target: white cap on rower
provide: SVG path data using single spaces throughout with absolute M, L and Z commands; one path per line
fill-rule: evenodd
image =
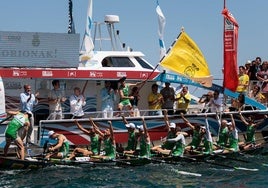
M 176 128 L 176 124 L 172 122 L 171 122 L 169 126 L 171 128 Z
M 140 125 L 136 127 L 142 131 L 144 130 L 144 129 L 143 125 Z
M 48 137 L 51 137 L 55 132 L 52 130 L 48 132 Z
M 135 129 L 135 124 L 133 123 L 129 123 L 127 124 L 124 125 L 128 128 L 132 128 Z

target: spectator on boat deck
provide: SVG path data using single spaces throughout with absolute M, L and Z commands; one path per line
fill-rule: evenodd
M 59 134 L 55 132 L 53 130 L 48 132 L 48 135 L 50 139 L 57 140 L 57 143 L 53 145 L 51 145 L 48 149 L 50 153 L 47 154 L 45 158 L 48 159 L 53 158 L 57 158 L 61 159 L 66 158 L 69 153 L 69 142 L 66 137 L 62 134 Z
M 151 150 L 155 152 L 159 152 L 160 154 L 169 155 L 171 151 L 172 151 L 175 146 L 177 142 L 178 141 L 183 141 L 184 137 L 178 140 L 172 140 L 173 139 L 177 137 L 178 135 L 177 136 L 178 130 L 181 133 L 180 127 L 176 128 L 176 124 L 173 122 L 169 122 L 168 115 L 167 116 L 167 111 L 168 110 L 164 109 L 164 115 L 165 127 L 167 131 L 167 135 L 163 144 L 162 145 L 154 146 Z
M 204 105 L 202 111 L 200 112 L 205 113 L 209 113 L 210 111 L 209 107 L 208 105 L 211 98 L 213 98 L 213 94 L 210 90 L 207 94 L 202 95 L 202 96 L 199 100 L 198 102 Z
M 261 83 L 261 90 L 262 94 L 265 96 L 265 101 L 267 104 L 268 98 L 268 61 L 264 61 L 262 65 L 261 64 L 261 68 L 257 73 L 257 77 L 258 79 Z
M 70 96 L 69 100 L 70 102 L 70 111 L 72 115 L 73 120 L 74 119 L 78 119 L 83 117 L 84 115 L 83 106 L 87 105 L 86 104 L 85 98 L 84 97 L 82 93 L 81 95 L 81 91 L 79 87 L 75 87 L 74 90 L 74 94 Z
M 241 93 L 239 94 L 237 99 L 232 100 L 231 105 L 231 107 L 229 107 L 229 111 L 239 111 L 244 110 L 245 104 L 245 95 Z
M 31 144 L 31 137 L 34 127 L 34 120 L 33 107 L 38 104 L 38 100 L 36 97 L 40 94 L 37 92 L 36 94 L 32 94 L 31 91 L 31 86 L 27 84 L 25 85 L 24 86 L 24 92 L 20 94 L 20 100 L 21 110 L 24 112 L 28 113 L 28 117 L 30 122 L 30 125 L 27 132 L 26 141 L 26 145 Z
M 229 142 L 228 147 L 225 148 L 223 152 L 223 153 L 227 153 L 231 151 L 234 152 L 235 152 L 239 151 L 238 138 L 238 131 L 236 127 L 234 119 L 232 114 L 230 114 L 231 120 L 231 122 L 227 123 L 228 131 L 228 138 Z
M 246 73 L 249 77 L 249 72 L 251 65 L 251 61 L 249 60 L 245 63 L 244 68 L 245 66 L 245 75 Z
M 265 103 L 265 96 L 259 91 L 261 90 L 260 86 L 256 85 L 254 85 L 253 88 L 249 93 L 249 97 L 254 99 L 258 102 L 263 103 Z
M 219 91 L 215 90 L 213 94 L 213 96 L 210 100 L 208 104 L 208 106 L 211 112 L 221 112 L 222 110 L 222 99 L 220 97 Z
M 135 98 L 131 99 L 130 98 L 130 102 L 133 108 L 138 107 L 138 101 L 140 100 L 139 89 L 136 85 L 135 87 L 133 87 L 131 91 L 130 96 L 132 96 Z
M 40 83 L 40 88 L 36 91 L 39 93 L 38 97 L 42 99 L 48 99 L 48 95 L 50 91 L 48 88 L 47 84 L 48 80 L 42 80 Z
M 257 146 L 255 140 L 255 132 L 257 127 L 263 123 L 264 123 L 267 118 L 267 115 L 264 115 L 264 119 L 261 121 L 257 123 L 255 123 L 255 119 L 253 115 L 250 115 L 247 120 L 243 117 L 242 113 L 241 112 L 239 113 L 241 121 L 247 126 L 246 134 L 246 138 L 244 143 L 239 143 L 240 147 L 244 150 L 251 148 L 253 148 Z
M 174 113 L 174 107 L 175 93 L 174 88 L 170 87 L 170 83 L 166 81 L 165 86 L 160 92 L 163 97 L 164 103 L 163 101 L 162 108 L 163 109 L 167 109 L 169 115 L 173 115 Z
M 119 92 L 120 100 L 118 104 L 118 111 L 119 111 L 116 115 L 116 116 L 120 116 L 121 114 L 121 112 L 124 106 L 126 106 L 128 110 L 132 111 L 132 106 L 130 102 L 130 99 L 134 99 L 134 96 L 129 96 L 129 87 L 132 86 L 140 86 L 146 83 L 145 82 L 145 81 L 134 83 L 127 83 L 125 82 L 126 78 L 127 77 L 123 77 L 119 79 L 120 86 L 119 87 Z M 133 112 L 130 112 L 130 115 L 133 116 Z
M 12 142 L 13 142 L 16 144 L 17 148 L 17 157 L 20 159 L 24 160 L 25 158 L 25 151 L 23 143 L 23 140 L 26 135 L 26 133 L 30 124 L 28 117 L 28 113 L 24 113 L 17 111 L 8 111 L 8 114 L 13 115 L 13 116 L 12 120 L 8 123 L 5 133 L 5 137 L 6 143 L 4 149 L 4 156 L 7 156 L 8 152 L 8 150 Z M 19 136 L 18 133 L 18 132 L 21 128 L 23 130 L 23 134 Z
M 84 133 L 90 137 L 90 149 L 82 148 L 79 147 L 75 148 L 71 154 L 68 159 L 71 160 L 78 155 L 82 155 L 87 157 L 90 156 L 99 155 L 100 153 L 100 147 L 101 139 L 100 135 L 96 133 L 96 126 L 92 119 L 90 118 L 91 127 L 88 129 L 83 128 L 83 127 L 76 119 L 75 122 L 76 124 L 79 129 Z
M 98 127 L 96 125 L 96 131 L 101 137 L 103 141 L 104 146 L 104 150 L 105 154 L 103 155 L 99 155 L 93 158 L 96 158 L 106 160 L 112 160 L 116 158 L 116 144 L 115 140 L 114 135 L 112 124 L 112 122 L 110 121 L 108 121 L 109 127 L 104 132 L 104 133 L 100 131 Z
M 106 80 L 105 82 L 105 86 L 101 89 L 101 98 L 102 102 L 101 107 L 102 111 L 106 110 L 109 111 L 107 110 L 112 110 L 114 109 L 114 105 L 116 98 L 115 92 L 113 88 L 111 86 L 111 81 Z
M 236 92 L 241 93 L 245 95 L 247 94 L 249 83 L 249 77 L 246 73 L 246 70 L 244 66 L 239 66 L 238 82 L 238 85 L 236 89 Z
M 153 84 L 151 88 L 152 91 L 151 92 L 148 96 L 148 101 L 149 111 L 150 109 L 149 114 L 149 116 L 160 115 L 162 115 L 162 112 L 161 107 L 164 101 L 163 98 L 162 94 L 158 93 L 158 86 L 157 84 Z
M 177 94 L 176 99 L 175 97 L 175 101 L 177 101 L 177 107 L 176 114 L 178 114 L 182 113 L 186 114 L 187 111 L 191 100 L 191 96 L 188 90 L 188 87 L 187 86 L 183 86 L 181 92 Z
M 129 123 L 124 116 L 122 116 L 123 122 L 125 125 L 127 129 L 128 133 L 128 141 L 127 146 L 124 151 L 124 154 L 133 154 L 136 149 L 137 142 L 136 141 L 136 136 L 137 132 L 135 131 L 136 129 L 136 127 L 134 123 Z
M 137 140 L 139 140 L 140 144 L 140 148 L 139 157 L 149 158 L 151 157 L 150 146 L 151 143 L 150 140 L 149 132 L 148 132 L 146 123 L 145 122 L 144 117 L 141 117 L 141 119 L 143 123 L 143 125 L 136 126 L 139 131 L 137 135 Z
M 50 92 L 48 96 L 49 108 L 49 110 L 50 114 L 49 119 L 53 120 L 57 119 L 61 119 L 63 118 L 62 109 L 61 103 L 63 103 L 67 100 L 66 99 L 63 94 L 63 93 L 60 89 L 60 81 L 58 80 L 53 80 L 52 83 L 53 88 Z

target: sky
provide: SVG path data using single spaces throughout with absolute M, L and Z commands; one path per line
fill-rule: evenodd
M 225 0 L 158 0 L 163 13 L 166 18 L 166 26 L 164 32 L 164 40 L 167 50 L 179 34 L 182 26 L 189 36 L 194 40 L 201 50 L 207 61 L 211 73 L 215 79 L 222 79 L 223 76 L 221 70 L 223 63 L 223 18 L 221 14 Z M 115 25 L 116 29 L 120 30 L 120 39 L 134 50 L 144 52 L 146 60 L 155 66 L 159 61 L 158 24 L 156 12 L 156 0 L 93 0 L 93 21 L 103 21 L 105 15 L 118 15 L 121 22 Z M 38 32 L 67 33 L 68 25 L 68 0 L 2 0 L 0 10 L 0 31 Z M 251 60 L 258 56 L 264 60 L 268 60 L 268 36 L 267 32 L 268 22 L 267 16 L 268 0 L 226 0 L 226 6 L 236 19 L 239 25 L 238 58 L 238 65 L 244 65 L 247 60 Z M 73 0 L 73 18 L 75 23 L 76 33 L 80 33 L 82 39 L 85 30 L 88 0 Z

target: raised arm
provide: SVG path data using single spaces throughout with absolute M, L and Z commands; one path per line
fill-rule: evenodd
M 144 119 L 144 117 L 141 117 L 143 124 L 144 132 L 146 136 L 147 142 L 150 142 L 150 138 L 147 127 L 146 123 Z
M 90 134 L 90 131 L 85 129 L 86 128 L 83 128 L 81 124 L 75 119 L 74 121 L 79 129 L 83 132 L 87 134 Z
M 193 131 L 195 128 L 195 126 L 194 126 L 185 118 L 183 113 L 180 113 L 181 117 L 187 126 L 191 128 Z
M 234 119 L 232 114 L 230 114 L 230 116 L 232 124 L 233 129 L 237 128 L 236 127 Z
M 97 125 L 96 125 L 91 117 L 89 119 L 91 124 L 95 129 L 95 130 L 97 133 L 98 134 L 103 138 L 104 137 L 104 133 L 100 131 L 100 130 Z
M 164 119 L 167 131 L 168 129 L 169 131 L 169 123 L 170 125 L 169 121 L 167 111 L 166 109 L 162 110 L 164 111 Z
M 239 114 L 240 116 L 241 121 L 247 126 L 249 126 L 249 124 L 242 115 L 241 111 Z
M 123 114 L 122 116 L 121 116 L 124 124 L 128 124 L 128 122 Z
M 108 122 L 110 130 L 110 134 L 111 140 L 115 146 L 115 143 L 116 145 L 115 141 L 113 129 L 111 120 L 110 122 L 109 120 Z

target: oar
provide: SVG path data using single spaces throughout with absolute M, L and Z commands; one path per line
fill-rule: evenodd
M 0 121 L 0 125 L 1 124 L 6 121 L 10 119 L 12 116 L 11 114 L 10 116 L 9 116 L 4 119 Z
M 240 170 L 251 171 L 257 171 L 260 169 L 252 169 L 243 167 L 239 167 L 227 165 L 219 163 L 212 162 L 210 161 L 204 160 L 203 162 L 217 166 L 220 166 L 236 170 Z
M 240 161 L 238 162 L 250 163 L 251 161 L 240 159 L 230 157 L 223 155 L 214 155 L 214 156 L 229 160 Z

